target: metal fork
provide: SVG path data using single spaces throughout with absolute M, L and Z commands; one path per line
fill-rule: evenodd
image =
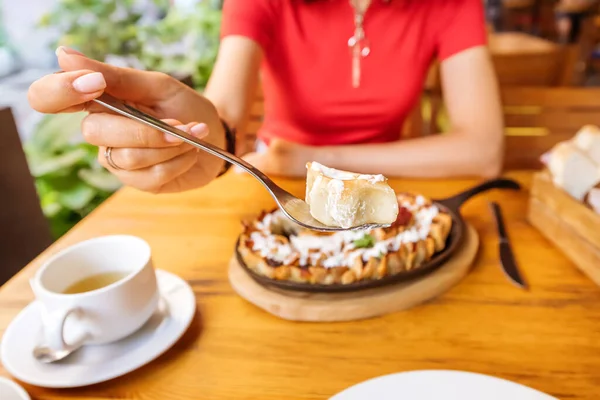
M 243 169 L 262 183 L 274 199 L 284 215 L 302 227 L 318 231 L 328 232 L 363 229 L 365 230 L 389 226 L 385 224 L 366 224 L 345 229 L 345 228 L 324 225 L 312 217 L 308 204 L 304 201 L 294 196 L 277 185 L 263 173 L 244 160 L 207 142 L 198 139 L 191 135 L 145 113 L 105 93 L 94 101 L 115 112 L 132 119 L 150 126 L 160 131 L 177 137 L 185 142 L 239 167 Z

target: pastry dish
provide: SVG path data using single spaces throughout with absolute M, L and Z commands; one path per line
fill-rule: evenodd
M 244 228 L 237 244 L 238 257 L 246 267 L 256 274 L 273 280 L 322 285 L 347 285 L 358 282 L 376 280 L 419 268 L 430 260 L 435 254 L 444 250 L 453 222 L 451 215 L 421 195 L 404 193 L 394 197 L 397 217 L 390 227 L 367 230 L 344 231 L 332 233 L 315 232 L 300 227 L 283 216 L 279 210 L 264 212 L 254 220 L 244 224 Z
M 396 196 L 393 190 L 387 183 L 387 179 L 382 175 L 373 175 L 361 174 L 329 168 L 316 162 L 308 162 L 307 167 L 307 177 L 305 201 L 309 206 L 311 214 L 314 218 L 325 225 L 349 228 L 370 223 L 391 225 L 397 219 L 399 210 Z

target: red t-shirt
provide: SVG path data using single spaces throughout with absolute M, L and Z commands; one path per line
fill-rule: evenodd
M 221 36 L 241 35 L 256 41 L 264 50 L 264 60 L 261 68 L 265 107 L 264 123 L 258 134 L 265 141 L 276 137 L 310 145 L 324 145 L 385 142 L 399 140 L 403 122 L 418 100 L 430 65 L 435 58 L 443 60 L 467 48 L 487 44 L 482 0 L 373 0 L 364 17 L 364 30 L 372 51 L 366 58 L 362 58 L 360 86 L 355 89 L 352 84 L 352 54 L 348 46 L 348 39 L 354 34 L 354 12 L 348 0 L 224 0 Z

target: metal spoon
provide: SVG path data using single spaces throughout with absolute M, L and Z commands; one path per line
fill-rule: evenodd
M 53 349 L 45 345 L 39 345 L 34 348 L 33 353 L 34 358 L 39 362 L 47 364 L 62 360 L 82 347 L 89 338 L 87 334 L 75 344 L 64 348 L 65 349 L 57 350 Z
M 34 358 L 39 362 L 47 364 L 62 360 L 81 348 L 86 342 L 93 337 L 87 332 L 78 340 L 76 344 L 67 347 L 61 350 L 56 350 L 51 348 L 46 345 L 39 345 L 34 348 L 33 353 Z M 155 312 L 146 323 L 147 324 L 152 320 L 159 318 L 162 320 L 170 316 L 169 304 L 165 299 L 165 297 L 182 288 L 182 285 L 176 285 L 163 291 L 161 295 Z
M 389 224 L 366 224 L 349 228 L 336 227 L 324 225 L 312 217 L 308 204 L 304 201 L 292 195 L 278 186 L 262 172 L 240 158 L 213 145 L 165 123 L 105 93 L 94 101 L 122 115 L 150 126 L 165 133 L 170 134 L 190 144 L 241 168 L 260 181 L 270 193 L 283 213 L 290 219 L 302 227 L 318 231 L 329 232 L 348 230 L 369 229 L 389 226 Z

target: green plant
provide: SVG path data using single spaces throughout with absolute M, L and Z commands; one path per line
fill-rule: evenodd
M 130 67 L 164 72 L 177 77 L 191 76 L 195 86 L 199 89 L 204 88 L 209 77 L 218 51 L 222 1 L 218 0 L 202 0 L 183 10 L 176 7 L 169 7 L 169 0 L 145 0 L 155 6 L 155 20 L 143 14 L 147 9 L 141 5 L 141 0 L 60 0 L 50 13 L 46 14 L 40 21 L 40 27 L 53 27 L 59 31 L 60 37 L 52 46 L 63 45 L 77 49 L 91 58 L 102 61 L 106 61 L 107 56 L 123 56 Z
M 144 67 L 150 70 L 160 71 L 177 76 L 191 76 L 195 87 L 199 89 L 204 88 L 212 71 L 219 47 L 219 33 L 221 21 L 221 6 L 220 2 L 201 1 L 189 9 L 183 10 L 174 7 L 169 10 L 166 16 L 157 23 L 141 27 L 138 33 L 138 40 L 142 43 L 140 47 L 139 60 Z
M 120 187 L 120 182 L 97 162 L 97 148 L 78 139 L 80 135 L 80 126 L 84 113 L 45 115 L 31 137 L 25 142 L 24 147 L 30 169 L 35 181 L 43 212 L 50 222 L 54 237 L 58 238 Z
M 51 27 L 59 31 L 59 38 L 53 46 L 64 45 L 77 49 L 89 57 L 97 60 L 104 61 L 107 55 L 134 55 L 139 54 L 141 44 L 137 37 L 139 24 L 144 16 L 145 7 L 140 5 L 140 1 L 132 0 L 59 0 L 50 13 L 43 16 L 39 25 L 43 27 Z M 165 12 L 169 5 L 169 0 L 150 0 L 161 12 Z

